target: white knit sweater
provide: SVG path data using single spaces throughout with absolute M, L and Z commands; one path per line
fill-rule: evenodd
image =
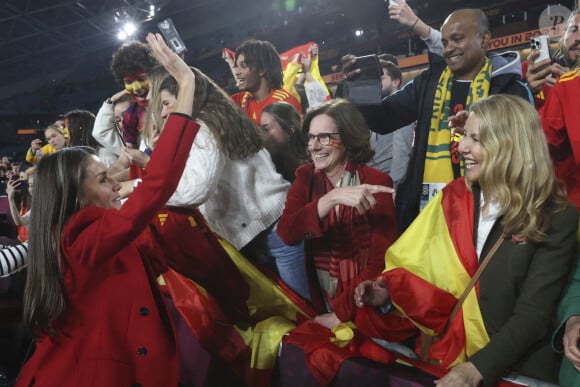
M 290 184 L 277 173 L 269 153 L 263 149 L 244 160 L 231 160 L 217 145 L 215 137 L 203 122 L 197 121 L 201 126 L 189 155 L 185 168 L 177 189 L 166 205 L 173 206 L 197 206 L 213 229 L 238 249 L 242 248 L 260 233 L 271 225 L 281 216 Z

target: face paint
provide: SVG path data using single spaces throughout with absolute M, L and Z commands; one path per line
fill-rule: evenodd
M 333 139 L 331 138 L 329 143 L 328 146 L 335 148 L 340 148 L 342 145 L 340 140 L 338 139 Z
M 124 85 L 126 90 L 132 95 L 139 97 L 145 97 L 149 90 L 150 85 L 149 84 L 148 75 L 144 72 L 139 72 L 134 74 L 128 75 L 123 78 Z

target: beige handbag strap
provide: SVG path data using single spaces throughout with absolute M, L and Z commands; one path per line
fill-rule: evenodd
M 453 319 L 456 315 L 470 292 L 495 253 L 505 239 L 505 234 L 502 233 L 480 264 L 464 291 L 456 303 L 441 333 L 435 336 L 430 336 L 423 332 L 420 335 L 420 359 L 431 364 L 440 364 L 440 360 L 429 359 L 429 351 L 432 345 L 444 335 Z
M 486 267 L 497 250 L 505 239 L 505 234 L 502 233 L 485 257 L 481 262 L 477 270 L 471 279 L 466 288 L 458 300 L 448 319 L 444 329 L 441 335 L 446 331 L 450 323 L 458 312 L 468 295 L 480 277 L 483 271 Z
M 501 234 L 498 239 L 481 262 L 475 273 L 467 285 L 467 286 L 457 301 L 442 331 L 436 336 L 431 336 L 421 331 L 419 357 L 422 361 L 434 364 L 440 364 L 440 360 L 429 359 L 429 351 L 434 343 L 439 340 L 440 337 L 444 335 L 451 322 L 463 304 L 469 293 L 483 272 L 483 271 L 505 238 L 505 234 Z

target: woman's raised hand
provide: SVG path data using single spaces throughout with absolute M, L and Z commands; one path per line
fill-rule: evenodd
M 176 80 L 180 88 L 176 103 L 173 112 L 185 114 L 191 116 L 193 108 L 192 109 L 195 92 L 195 76 L 193 72 L 180 56 L 173 52 L 166 44 L 160 34 L 155 34 L 149 33 L 146 40 L 151 48 L 153 54 L 158 61 Z
M 161 65 L 176 79 L 177 83 L 181 85 L 188 80 L 195 80 L 195 76 L 187 64 L 183 60 L 183 59 L 171 50 L 164 41 L 162 35 L 149 33 L 146 39 L 151 49 L 154 56 Z

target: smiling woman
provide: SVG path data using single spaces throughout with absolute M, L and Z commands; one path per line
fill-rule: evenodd
M 354 317 L 355 307 L 352 295 L 355 285 L 362 280 L 376 277 L 382 269 L 384 252 L 396 237 L 395 213 L 391 193 L 392 179 L 386 174 L 364 165 L 372 156 L 373 152 L 370 148 L 370 133 L 363 118 L 354 105 L 345 100 L 333 100 L 310 111 L 305 118 L 302 131 L 308 139 L 308 150 L 313 161 L 297 169 L 296 178 L 289 191 L 284 211 L 278 229 L 279 236 L 287 243 L 294 244 L 304 241 L 312 301 L 319 314 L 314 320 L 329 329 Z
M 166 306 L 158 304 L 163 299 L 155 280 L 165 262 L 161 256 L 149 257 L 138 246 L 139 235 L 145 230 L 175 189 L 199 126 L 190 117 L 194 91 L 194 76 L 185 63 L 165 46 L 159 38 L 151 35 L 147 38 L 166 67 L 171 68 L 182 89 L 174 113 L 169 118 L 142 183 L 121 209 L 116 181 L 107 176 L 105 167 L 91 148 L 70 147 L 42 158 L 37 166 L 30 229 L 29 269 L 24 297 L 24 323 L 31 336 L 38 339 L 34 353 L 23 367 L 15 385 L 22 386 L 50 384 L 59 386 L 86 385 L 122 386 L 134 384 L 154 386 L 179 384 L 179 358 L 175 344 L 176 333 Z M 168 167 L 175 173 L 167 173 Z
M 469 116 L 465 125 L 465 132 L 459 144 L 459 150 L 462 154 L 464 159 L 466 171 L 465 174 L 466 178 L 472 183 L 477 183 L 479 178 L 480 166 L 484 161 L 484 155 L 479 138 L 479 120 L 476 115 L 472 112 Z
M 83 208 L 92 205 L 102 208 L 110 208 L 121 209 L 121 204 L 119 190 L 121 186 L 117 181 L 112 178 L 107 176 L 107 170 L 104 164 L 95 156 L 89 156 L 84 173 L 85 177 L 80 187 L 81 197 L 80 203 Z
M 423 361 L 441 365 L 441 374 L 447 374 L 435 382 L 439 387 L 495 385 L 496 379 L 510 371 L 555 383 L 557 358 L 551 350 L 550 341 L 554 311 L 574 260 L 578 215 L 555 176 L 539 117 L 532 105 L 517 96 L 495 95 L 473 103 L 460 149 L 466 160 L 467 174 L 449 184 L 435 197 L 385 255 L 385 270 L 377 280 L 360 283 L 355 292 L 355 300 L 360 307 L 356 321 L 360 332 L 391 341 L 402 341 L 418 334 L 417 353 Z M 393 305 L 394 312 L 383 315 L 364 305 L 377 306 Z M 427 305 L 424 300 L 436 300 Z

